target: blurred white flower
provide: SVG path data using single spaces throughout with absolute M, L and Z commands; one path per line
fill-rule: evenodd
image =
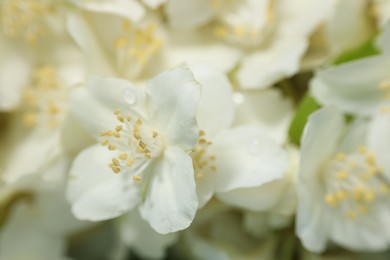
M 321 70 L 317 73 L 311 83 L 311 90 L 315 98 L 321 103 L 325 105 L 334 105 L 346 112 L 354 114 L 367 115 L 371 115 L 380 112 L 385 112 L 390 111 L 390 104 L 389 100 L 390 96 L 390 23 L 385 30 L 379 39 L 378 44 L 382 52 L 380 55 L 366 58 Z
M 302 140 L 300 169 L 298 186 L 299 198 L 297 217 L 297 233 L 306 249 L 316 252 L 324 252 L 328 241 L 332 241 L 337 244 L 352 250 L 365 251 L 378 251 L 386 249 L 390 242 L 390 230 L 387 223 L 390 216 L 389 199 L 390 188 L 388 178 L 390 169 L 381 164 L 382 158 L 387 155 L 372 142 L 374 139 L 381 140 L 381 136 L 369 137 L 367 131 L 367 120 L 357 119 L 348 126 L 345 121 L 342 113 L 333 107 L 325 107 L 311 116 L 305 130 Z
M 265 88 L 270 86 L 280 79 L 293 75 L 299 70 L 300 61 L 308 46 L 308 36 L 328 14 L 335 1 L 312 1 L 302 0 L 256 1 L 252 0 L 223 2 L 218 0 L 213 1 L 203 0 L 199 1 L 191 0 L 170 0 L 166 6 L 166 11 L 172 26 L 186 29 L 200 27 L 207 24 L 207 28 L 198 28 L 198 42 L 205 42 L 204 38 L 210 38 L 212 42 L 224 41 L 226 46 L 236 46 L 238 53 L 234 55 L 234 50 L 225 49 L 225 53 L 230 59 L 225 58 L 218 60 L 213 60 L 214 55 L 208 55 L 210 51 L 196 58 L 200 61 L 220 62 L 221 68 L 226 67 L 226 62 L 239 62 L 239 66 L 236 75 L 239 85 L 243 88 Z M 232 70 L 234 63 L 227 68 Z
M 138 206 L 142 217 L 159 233 L 168 233 L 180 230 L 189 226 L 193 219 L 198 205 L 195 188 L 194 173 L 191 158 L 188 153 L 194 146 L 198 137 L 196 118 L 197 105 L 201 89 L 189 69 L 178 68 L 160 74 L 150 81 L 145 91 L 124 80 L 112 78 L 92 78 L 87 87 L 74 90 L 71 94 L 71 108 L 74 115 L 90 134 L 100 139 L 101 143 L 87 148 L 78 155 L 71 170 L 68 188 L 68 197 L 71 202 L 74 214 L 80 219 L 101 220 L 117 217 Z

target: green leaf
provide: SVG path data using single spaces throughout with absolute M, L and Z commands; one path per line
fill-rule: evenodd
M 298 106 L 296 113 L 290 125 L 289 130 L 289 134 L 290 142 L 294 143 L 295 144 L 299 146 L 302 133 L 307 122 L 307 120 L 311 113 L 312 113 L 321 107 L 315 100 L 314 98 L 310 96 L 306 96 L 300 103 Z
M 376 46 L 375 47 L 376 37 L 377 35 L 375 34 L 360 46 L 357 48 L 346 52 L 342 54 L 337 58 L 334 60 L 333 64 L 336 64 L 335 65 L 344 63 L 374 55 L 378 54 L 380 53 Z

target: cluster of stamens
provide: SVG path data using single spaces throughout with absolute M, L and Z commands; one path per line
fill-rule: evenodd
M 376 158 L 374 153 L 370 151 L 367 147 L 361 146 L 357 152 L 351 154 L 339 153 L 333 158 L 326 174 L 326 188 L 327 192 L 324 197 L 325 203 L 335 208 L 340 208 L 344 215 L 350 219 L 354 219 L 360 215 L 367 214 L 371 204 L 382 199 L 386 195 L 390 193 L 390 187 L 382 175 L 383 169 L 377 166 Z
M 131 76 L 135 76 L 141 72 L 143 68 L 154 56 L 161 48 L 161 40 L 157 38 L 156 33 L 156 24 L 151 22 L 144 26 L 140 25 L 135 26 L 129 21 L 124 21 L 122 27 L 122 34 L 114 42 L 114 46 L 116 50 L 117 54 L 118 64 L 119 67 L 131 68 L 132 74 Z
M 207 153 L 208 149 L 208 147 L 213 144 L 209 141 L 205 139 L 205 132 L 201 130 L 199 132 L 199 137 L 198 142 L 193 151 L 191 155 L 192 157 L 193 165 L 195 170 L 195 174 L 196 178 L 201 178 L 203 177 L 205 173 L 212 172 L 216 172 L 217 168 L 215 164 L 216 156 L 214 155 L 210 155 Z
M 0 7 L 1 9 L 1 21 L 4 32 L 11 37 L 15 37 L 19 36 L 23 38 L 30 43 L 35 43 L 38 38 L 44 33 L 44 17 L 49 14 L 53 12 L 53 6 L 38 0 L 3 0 Z
M 143 122 L 141 118 L 133 119 L 131 115 L 124 116 L 118 108 L 113 112 L 119 123 L 114 130 L 103 131 L 99 134 L 102 138 L 101 145 L 106 146 L 108 150 L 117 152 L 117 156 L 113 157 L 109 166 L 114 173 L 119 173 L 123 170 L 129 169 L 131 167 L 139 167 L 145 160 L 153 157 L 152 150 L 156 144 L 158 135 L 156 131 L 146 132 L 142 130 Z M 133 178 L 136 181 L 142 180 L 141 179 L 140 175 L 134 175 Z
M 25 89 L 23 99 L 25 105 L 24 110 L 26 110 L 23 115 L 23 122 L 25 126 L 33 127 L 40 123 L 45 124 L 50 127 L 56 127 L 60 123 L 64 108 L 60 106 L 65 102 L 61 102 L 67 97 L 67 90 L 59 85 L 56 70 L 51 66 L 47 65 L 38 68 L 33 74 L 32 79 L 32 84 Z
M 268 30 L 265 31 L 267 28 L 246 22 L 244 23 L 230 23 L 225 21 L 218 21 L 213 26 L 213 33 L 216 37 L 232 43 L 237 44 L 248 46 L 256 46 L 262 43 Z M 269 3 L 266 14 L 266 23 L 269 24 L 273 21 L 273 5 Z M 220 0 L 215 0 L 211 2 L 212 8 L 218 10 L 222 8 L 223 6 Z M 233 3 L 231 8 L 234 13 L 236 8 L 236 7 Z M 228 10 L 224 10 L 228 12 Z

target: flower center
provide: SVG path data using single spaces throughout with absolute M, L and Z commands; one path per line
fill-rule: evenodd
M 68 93 L 68 89 L 60 85 L 59 82 L 56 71 L 53 67 L 49 65 L 38 67 L 34 72 L 32 78 L 32 84 L 25 89 L 23 97 L 23 124 L 29 127 L 40 126 L 47 126 L 51 128 L 57 127 L 63 120 L 64 115 L 66 111 L 66 104 Z
M 158 52 L 161 48 L 162 43 L 156 34 L 156 24 L 151 22 L 145 25 L 141 25 L 136 27 L 129 21 L 124 21 L 122 27 L 122 33 L 114 42 L 114 46 L 116 53 L 117 64 L 118 68 L 123 69 L 123 71 L 128 77 L 133 78 L 139 75 L 143 69 L 152 59 Z
M 374 203 L 384 199 L 390 192 L 390 186 L 382 175 L 383 171 L 377 164 L 375 154 L 366 147 L 362 145 L 357 151 L 350 154 L 346 154 L 341 152 L 337 154 L 328 164 L 325 173 L 326 193 L 324 197 L 325 203 L 335 208 L 339 208 L 341 213 L 350 219 L 354 219 L 361 215 L 367 214 Z
M 44 21 L 46 16 L 54 11 L 53 6 L 49 3 L 37 0 L 3 0 L 1 4 L 1 21 L 3 29 L 6 34 L 11 37 L 21 37 L 25 39 L 28 43 L 34 44 L 37 40 L 37 38 L 43 34 L 45 30 L 45 26 Z
M 149 126 L 145 124 L 141 118 L 136 118 L 136 119 L 129 115 L 123 115 L 119 109 L 115 109 L 114 114 L 118 120 L 118 124 L 114 130 L 103 131 L 99 134 L 102 138 L 101 145 L 106 147 L 111 151 L 115 152 L 115 156 L 112 158 L 112 162 L 108 165 L 114 173 L 126 172 L 131 169 L 133 173 L 133 180 L 138 181 L 142 179 L 139 174 L 143 171 L 150 161 L 150 159 L 158 157 L 162 151 L 162 140 L 157 131 L 152 130 Z
M 221 9 L 221 12 L 225 12 L 215 23 L 213 26 L 213 34 L 218 38 L 220 38 L 228 42 L 248 47 L 253 47 L 262 43 L 268 35 L 271 30 L 269 25 L 273 24 L 274 16 L 274 10 L 272 2 L 264 1 L 260 2 L 263 4 L 254 4 L 256 5 L 249 4 L 243 5 L 241 1 L 233 1 L 230 8 L 227 11 L 225 7 L 222 11 L 223 6 L 220 0 L 215 0 L 211 2 L 214 9 Z
M 199 132 L 199 138 L 198 142 L 193 151 L 191 155 L 193 163 L 195 174 L 196 179 L 201 179 L 204 175 L 208 173 L 215 172 L 217 168 L 216 169 L 215 163 L 216 157 L 215 155 L 211 155 L 208 153 L 208 149 L 211 144 L 212 146 L 212 143 L 205 138 L 205 132 L 201 130 Z

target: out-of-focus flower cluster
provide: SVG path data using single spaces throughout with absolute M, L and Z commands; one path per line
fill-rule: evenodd
M 217 259 L 390 259 L 390 0 L 0 0 L 0 260 L 38 260 Z

